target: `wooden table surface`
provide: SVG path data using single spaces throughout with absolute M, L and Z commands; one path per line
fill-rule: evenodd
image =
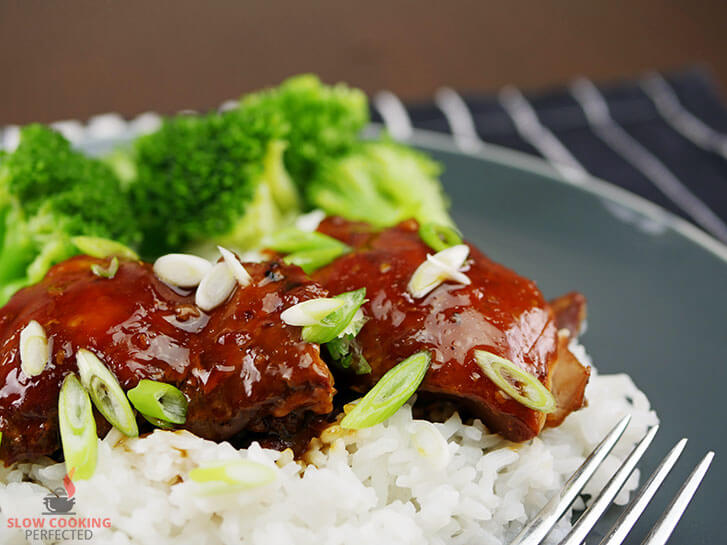
M 370 91 L 387 87 L 407 99 L 428 98 L 439 85 L 450 85 L 461 90 L 492 91 L 509 82 L 530 89 L 556 85 L 582 74 L 600 81 L 633 76 L 650 69 L 670 69 L 700 62 L 710 68 L 723 87 L 727 87 L 727 2 L 720 0 L 692 2 L 644 0 L 461 1 L 392 1 L 344 2 L 331 0 L 251 2 L 227 0 L 202 1 L 182 0 L 64 0 L 1 0 L 0 5 L 0 124 L 79 118 L 114 110 L 128 116 L 149 110 L 172 112 L 185 108 L 207 109 L 247 91 L 277 82 L 288 75 L 308 71 L 317 72 L 327 81 L 344 80 Z

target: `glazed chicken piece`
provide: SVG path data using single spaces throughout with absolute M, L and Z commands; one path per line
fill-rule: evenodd
M 340 218 L 327 218 L 317 230 L 351 245 L 355 250 L 316 272 L 313 278 L 334 294 L 365 287 L 368 302 L 363 307 L 367 321 L 356 339 L 373 371 L 369 374 L 345 376 L 355 389 L 365 393 L 390 368 L 416 352 L 427 350 L 432 354 L 432 363 L 419 390 L 457 401 L 483 420 L 489 428 L 514 441 L 525 441 L 537 435 L 546 423 L 546 415 L 523 405 L 505 394 L 485 375 L 475 361 L 474 350 L 482 349 L 508 359 L 540 380 L 556 397 L 557 411 L 547 416 L 548 424 L 558 425 L 569 412 L 583 406 L 583 394 L 589 373 L 568 350 L 570 333 L 565 324 L 560 332 L 553 311 L 533 282 L 492 261 L 471 245 L 465 274 L 472 280 L 469 285 L 445 282 L 420 299 L 413 298 L 406 288 L 414 272 L 432 251 L 419 237 L 417 224 L 413 219 L 377 233 L 367 224 L 349 222 Z M 570 324 L 576 321 L 566 310 L 559 315 Z M 563 307 L 572 312 L 570 304 Z
M 244 264 L 253 282 L 244 288 L 238 286 L 225 303 L 206 314 L 194 305 L 194 291 L 170 288 L 155 276 L 149 264 L 123 260 L 115 276 L 109 280 L 92 274 L 91 264 L 108 265 L 108 261 L 79 255 L 52 268 L 41 283 L 21 290 L 0 311 L 0 458 L 7 464 L 51 454 L 59 448 L 57 409 L 60 387 L 66 374 L 77 371 L 75 355 L 79 348 L 90 349 L 108 366 L 126 392 L 144 378 L 166 382 L 177 386 L 190 401 L 184 427 L 205 438 L 220 440 L 248 430 L 258 431 L 269 423 L 309 413 L 327 413 L 332 410 L 333 380 L 319 353 L 319 346 L 300 341 L 300 328 L 287 326 L 279 319 L 282 310 L 304 300 L 325 296 L 327 292 L 296 267 L 274 262 Z M 50 362 L 38 376 L 28 378 L 21 369 L 19 358 L 19 334 L 32 319 L 44 327 L 49 340 Z M 98 433 L 109 429 L 104 422 Z
M 586 298 L 578 292 L 571 292 L 550 301 L 558 331 L 558 344 L 557 359 L 554 366 L 551 378 L 551 389 L 558 402 L 557 410 L 547 415 L 546 426 L 558 426 L 569 413 L 586 405 L 585 391 L 590 375 L 590 369 L 584 367 L 578 359 L 570 352 L 569 347 L 570 342 L 578 338 L 585 328 L 586 316 Z

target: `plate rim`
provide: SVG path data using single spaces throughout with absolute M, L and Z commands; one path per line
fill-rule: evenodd
M 462 155 L 515 168 L 546 177 L 552 180 L 586 192 L 628 208 L 656 222 L 664 225 L 707 251 L 727 265 L 727 246 L 703 230 L 672 212 L 651 201 L 617 185 L 589 174 L 576 181 L 562 176 L 552 165 L 542 158 L 516 150 L 480 141 L 476 146 L 466 147 L 458 145 L 452 135 L 427 129 L 413 128 L 410 136 L 400 142 L 422 148 Z

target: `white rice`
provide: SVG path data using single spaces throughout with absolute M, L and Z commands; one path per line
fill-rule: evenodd
M 203 440 L 187 432 L 156 431 L 145 438 L 125 439 L 113 431 L 99 443 L 98 469 L 91 480 L 77 482 L 75 516 L 110 518 L 111 528 L 94 529 L 91 543 L 204 544 L 314 545 L 359 544 L 470 544 L 487 545 L 506 544 L 562 484 L 613 425 L 628 412 L 633 421 L 598 475 L 593 478 L 585 493 L 597 492 L 644 432 L 658 421 L 646 397 L 625 374 L 599 376 L 594 372 L 587 393 L 589 406 L 569 416 L 560 428 L 548 429 L 527 444 L 513 444 L 491 433 L 478 421 L 465 426 L 456 414 L 444 423 L 433 424 L 412 418 L 410 404 L 384 423 L 356 433 L 330 428 L 307 457 L 308 465 L 294 461 L 290 453 L 264 449 L 256 444 L 240 451 L 228 444 Z M 6 544 L 27 543 L 22 529 L 8 529 L 8 518 L 39 517 L 43 509 L 42 498 L 61 485 L 65 465 L 49 462 L 17 465 L 0 470 L 0 542 Z M 240 458 L 253 460 L 276 468 L 277 480 L 261 488 L 218 496 L 201 496 L 187 473 L 203 462 Z M 622 505 L 637 485 L 638 475 L 633 475 L 616 501 Z M 555 543 L 569 530 L 568 520 L 562 520 L 550 542 Z

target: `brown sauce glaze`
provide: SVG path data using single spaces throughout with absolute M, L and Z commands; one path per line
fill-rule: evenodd
M 365 287 L 368 301 L 363 308 L 368 320 L 357 338 L 373 371 L 370 375 L 345 376 L 357 390 L 365 391 L 393 366 L 418 351 L 427 350 L 432 354 L 432 364 L 419 390 L 448 398 L 453 398 L 483 420 L 492 429 L 514 441 L 523 441 L 536 436 L 545 423 L 545 415 L 522 405 L 505 394 L 486 377 L 473 358 L 475 349 L 484 349 L 512 361 L 550 387 L 552 369 L 557 359 L 558 339 L 554 315 L 535 283 L 492 261 L 471 245 L 465 272 L 472 282 L 469 286 L 446 282 L 421 299 L 414 299 L 407 291 L 408 282 L 416 269 L 432 251 L 419 237 L 417 223 L 412 219 L 378 233 L 365 224 L 349 222 L 340 218 L 328 218 L 318 227 L 319 231 L 353 246 L 355 250 L 314 273 L 313 277 L 334 294 Z
M 311 281 L 300 268 L 275 262 L 243 264 L 254 280 L 249 287 L 237 287 L 226 303 L 206 314 L 195 306 L 193 291 L 169 288 L 155 276 L 149 264 L 123 260 L 113 280 L 94 276 L 89 267 L 96 262 L 106 265 L 108 261 L 79 255 L 52 268 L 41 283 L 21 290 L 0 311 L 0 430 L 3 434 L 0 444 L 0 458 L 7 464 L 17 460 L 28 460 L 53 453 L 59 447 L 57 403 L 61 383 L 68 373 L 77 372 L 75 353 L 80 347 L 96 352 L 118 379 L 124 391 L 134 387 L 142 377 L 179 386 L 190 401 L 185 427 L 205 438 L 219 440 L 229 438 L 245 430 L 258 431 L 277 419 L 308 411 L 323 414 L 332 411 L 333 381 L 316 345 L 300 341 L 300 328 L 288 326 L 281 321 L 280 312 L 295 303 L 328 294 L 321 286 Z M 31 319 L 42 324 L 50 341 L 50 362 L 39 376 L 28 377 L 21 371 L 19 357 L 19 334 Z

